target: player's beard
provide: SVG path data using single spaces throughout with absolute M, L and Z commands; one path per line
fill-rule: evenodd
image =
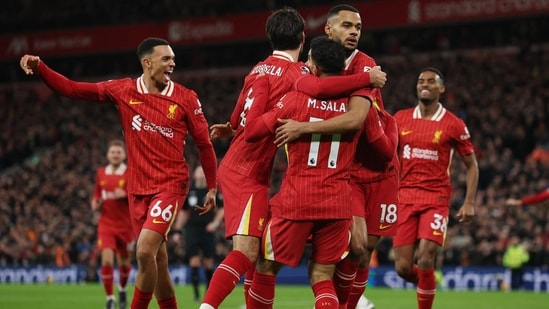
M 438 100 L 431 98 L 427 98 L 423 97 L 425 98 L 419 98 L 419 101 L 425 105 L 430 105 L 434 104 L 438 102 Z

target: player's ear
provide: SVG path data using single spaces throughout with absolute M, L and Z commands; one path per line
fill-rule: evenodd
M 149 58 L 145 57 L 142 59 L 142 63 L 143 67 L 149 68 L 151 65 L 151 60 Z
M 329 23 L 326 23 L 324 28 L 325 32 L 328 37 L 331 37 L 331 31 L 332 33 L 331 27 Z
M 439 93 L 444 93 L 445 91 L 445 86 L 444 85 L 440 85 L 439 89 Z

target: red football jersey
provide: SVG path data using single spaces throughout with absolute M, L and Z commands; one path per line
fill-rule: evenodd
M 351 218 L 351 200 L 349 182 L 349 167 L 354 157 L 358 136 L 355 132 L 345 134 L 322 135 L 318 134 L 305 135 L 287 145 L 288 167 L 279 192 L 271 200 L 273 216 L 294 220 L 310 220 Z M 347 108 L 348 98 L 322 100 L 313 98 L 299 92 L 290 92 L 277 103 L 275 108 L 263 115 L 261 119 L 270 130 L 274 133 L 278 118 L 291 118 L 297 121 L 320 121 L 344 114 Z
M 378 159 L 372 150 L 372 146 L 367 144 L 366 139 L 363 132 L 359 140 L 359 145 L 356 152 L 356 159 L 352 169 L 353 178 L 360 182 L 365 182 L 378 181 L 393 175 L 397 172 L 398 163 L 398 159 L 395 152 L 395 158 L 390 164 L 386 164 Z M 346 60 L 345 74 L 354 74 L 368 71 L 373 67 L 377 65 L 374 59 L 363 52 L 356 49 Z M 384 107 L 381 90 L 377 88 L 370 89 L 366 88 L 355 92 L 354 95 L 363 95 L 373 99 L 373 105 L 370 113 L 375 111 L 380 114 L 380 118 L 384 126 L 388 124 L 383 121 L 387 118 L 382 114 L 386 113 Z M 394 135 L 389 137 L 394 139 Z
M 215 188 L 217 184 L 216 172 L 217 162 L 213 146 L 209 138 L 209 127 L 203 115 L 201 105 L 195 92 L 173 82 L 169 81 L 162 93 L 154 94 L 148 92 L 142 76 L 136 79 L 126 78 L 95 83 L 75 82 L 52 70 L 42 60 L 36 69 L 36 73 L 43 78 L 44 82 L 56 92 L 69 98 L 100 102 L 113 102 L 117 106 L 127 148 L 128 162 L 128 192 L 134 194 L 151 194 L 162 192 L 187 194 L 189 174 L 184 154 L 185 137 L 190 133 L 199 151 L 200 160 L 204 170 L 209 188 Z
M 99 230 L 132 231 L 128 200 L 127 198 L 117 199 L 114 198 L 114 192 L 116 188 L 120 188 L 126 191 L 127 187 L 127 166 L 123 164 L 116 169 L 115 171 L 111 165 L 99 168 L 96 173 L 94 192 L 93 193 L 94 198 L 102 200 L 98 225 Z
M 283 95 L 292 89 L 294 81 L 303 75 L 309 73 L 307 66 L 301 62 L 293 62 L 290 55 L 283 52 L 275 51 L 272 55 L 256 65 L 251 71 L 245 79 L 244 84 L 231 117 L 231 125 L 237 131 L 227 152 L 221 162 L 222 165 L 238 173 L 257 180 L 258 183 L 269 185 L 271 176 L 271 172 L 275 153 L 277 149 L 273 142 L 274 136 L 268 136 L 257 142 L 253 143 L 247 142 L 244 137 L 244 129 L 246 121 L 246 116 L 252 105 L 254 100 L 254 95 L 253 86 L 258 73 L 264 73 L 268 81 L 269 90 L 267 92 L 269 96 L 265 111 L 272 109 L 273 107 Z
M 455 150 L 462 156 L 474 153 L 469 132 L 464 122 L 446 109 L 439 103 L 438 109 L 431 119 L 423 119 L 419 107 L 411 108 L 399 111 L 395 115 L 400 139 L 398 153 L 401 165 L 401 178 L 399 194 L 400 202 L 404 204 L 421 204 L 448 205 L 450 201 L 451 190 L 450 173 L 451 164 Z

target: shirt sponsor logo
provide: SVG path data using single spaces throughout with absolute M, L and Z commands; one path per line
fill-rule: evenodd
M 427 160 L 438 161 L 439 159 L 437 150 L 414 148 L 407 144 L 403 146 L 403 152 L 402 157 L 405 159 L 422 159 Z
M 169 138 L 173 138 L 174 133 L 172 128 L 165 127 L 158 125 L 155 124 L 147 120 L 143 120 L 141 116 L 142 115 L 136 115 L 132 117 L 132 130 L 139 131 L 145 130 L 146 131 L 156 132 L 164 136 Z

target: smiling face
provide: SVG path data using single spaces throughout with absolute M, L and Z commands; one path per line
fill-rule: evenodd
M 445 89 L 443 82 L 440 76 L 435 72 L 427 70 L 421 73 L 418 78 L 416 88 L 419 101 L 426 105 L 434 104 L 439 102 L 441 92 L 444 93 Z
M 142 58 L 142 63 L 144 75 L 144 80 L 150 93 L 160 92 L 164 89 L 170 80 L 170 76 L 173 72 L 175 67 L 175 55 L 172 49 L 169 45 L 158 45 L 153 48 L 153 52 Z
M 348 52 L 349 53 L 356 49 L 360 38 L 362 25 L 361 18 L 359 13 L 345 10 L 342 10 L 336 15 L 329 18 L 325 27 L 325 31 L 329 38 L 343 45 Z

